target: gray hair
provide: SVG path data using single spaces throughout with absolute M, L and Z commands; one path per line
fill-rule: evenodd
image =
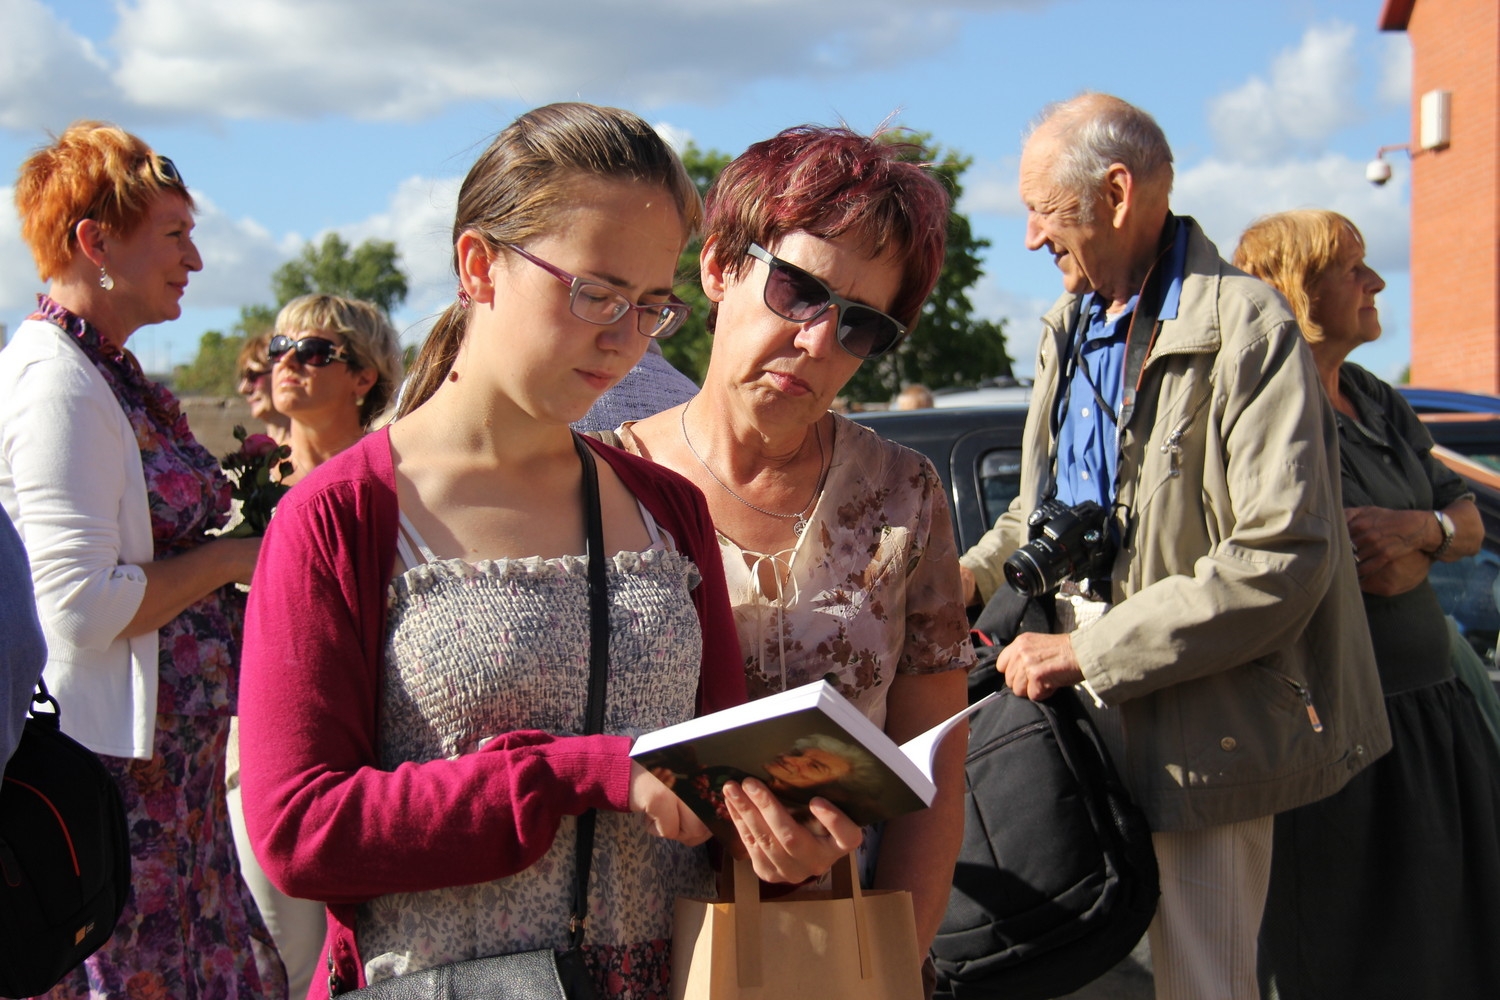
M 850 765 L 850 771 L 839 778 L 827 783 L 822 787 L 837 787 L 855 795 L 868 798 L 878 798 L 885 776 L 880 765 L 871 754 L 860 745 L 847 743 L 824 733 L 812 733 L 797 740 L 791 748 L 795 751 L 818 749 L 847 761 Z
M 1051 129 L 1060 144 L 1052 180 L 1065 190 L 1081 197 L 1081 222 L 1091 222 L 1094 199 L 1111 165 L 1121 163 L 1138 183 L 1162 182 L 1169 192 L 1173 178 L 1173 156 L 1163 131 L 1151 115 L 1115 96 L 1088 91 L 1072 99 L 1048 105 L 1031 127 L 1028 137 L 1044 127 Z

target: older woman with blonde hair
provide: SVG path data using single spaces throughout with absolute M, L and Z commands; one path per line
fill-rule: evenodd
M 231 490 L 214 457 L 195 440 L 172 393 L 146 377 L 125 344 L 137 328 L 178 318 L 181 297 L 202 261 L 192 238 L 194 203 L 174 163 L 117 126 L 77 122 L 23 163 L 14 192 L 22 229 L 48 290 L 0 356 L 0 499 L 25 541 L 48 649 L 46 681 L 61 703 L 63 729 L 100 755 L 124 795 L 132 837 L 132 888 L 113 939 L 53 989 L 54 997 L 284 997 L 284 973 L 236 864 L 222 782 L 227 734 L 235 703 L 243 600 L 232 584 L 250 582 L 260 540 L 212 538 L 228 517 Z
M 280 310 L 267 352 L 272 365 L 272 396 L 277 410 L 289 418 L 292 472 L 284 481 L 294 484 L 319 464 L 358 441 L 388 406 L 401 379 L 401 351 L 395 329 L 379 307 L 367 301 L 326 294 L 312 294 L 293 299 Z
M 1336 996 L 1492 996 L 1500 969 L 1500 758 L 1473 697 L 1450 668 L 1450 633 L 1428 576 L 1434 562 L 1450 562 L 1476 553 L 1484 536 L 1481 518 L 1462 480 L 1432 455 L 1433 440 L 1398 392 L 1345 358 L 1382 333 L 1375 297 L 1385 284 L 1365 260 L 1365 240 L 1350 220 L 1330 211 L 1301 210 L 1260 218 L 1243 234 L 1233 262 L 1281 291 L 1297 316 L 1338 422 L 1343 499 L 1393 739 L 1393 749 L 1332 797 L 1276 816 L 1271 884 L 1262 927 L 1260 961 L 1264 991 L 1283 1000 Z

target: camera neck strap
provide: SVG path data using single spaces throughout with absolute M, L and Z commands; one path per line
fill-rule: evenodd
M 1060 434 L 1069 388 L 1075 373 L 1081 372 L 1092 390 L 1096 402 L 1115 424 L 1117 434 L 1128 425 L 1134 413 L 1146 361 L 1160 329 L 1159 316 L 1165 291 L 1171 280 L 1165 273 L 1164 263 L 1170 256 L 1181 222 L 1169 212 L 1158 242 L 1157 252 L 1139 292 L 1127 326 L 1125 355 L 1122 375 L 1123 389 L 1119 414 L 1106 401 L 1084 362 L 1082 351 L 1087 332 L 1083 306 L 1086 296 L 1081 295 L 1076 298 L 1067 330 L 1068 349 L 1064 356 L 1051 413 L 1051 440 L 1048 466 L 1054 474 L 1046 499 L 1053 499 L 1057 493 L 1056 462 L 1060 445 Z

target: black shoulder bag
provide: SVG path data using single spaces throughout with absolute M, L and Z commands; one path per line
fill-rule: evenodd
M 128 824 L 122 798 L 114 778 L 91 750 L 61 732 L 59 705 L 41 680 L 17 750 L 6 766 L 0 789 L 0 997 L 26 997 L 45 993 L 111 937 L 128 896 L 131 871 Z M 51 712 L 36 709 L 50 704 Z
M 569 947 L 561 953 L 546 949 L 482 958 L 435 967 L 341 994 L 366 1000 L 595 1000 L 596 991 L 583 960 L 582 945 L 585 934 L 596 811 L 591 809 L 577 817 L 576 864 Z M 596 464 L 589 446 L 575 433 L 574 441 L 583 469 L 583 491 L 585 500 L 590 611 L 590 672 L 585 733 L 591 735 L 602 733 L 608 674 L 609 627 L 606 570 Z

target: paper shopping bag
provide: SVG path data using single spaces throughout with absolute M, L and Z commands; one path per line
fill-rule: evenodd
M 678 898 L 675 904 L 672 991 L 674 1000 L 921 1000 L 922 988 L 911 894 L 903 891 L 862 891 L 847 856 L 835 866 L 832 892 L 761 901 L 758 881 L 749 862 L 735 861 L 731 891 L 721 900 Z

